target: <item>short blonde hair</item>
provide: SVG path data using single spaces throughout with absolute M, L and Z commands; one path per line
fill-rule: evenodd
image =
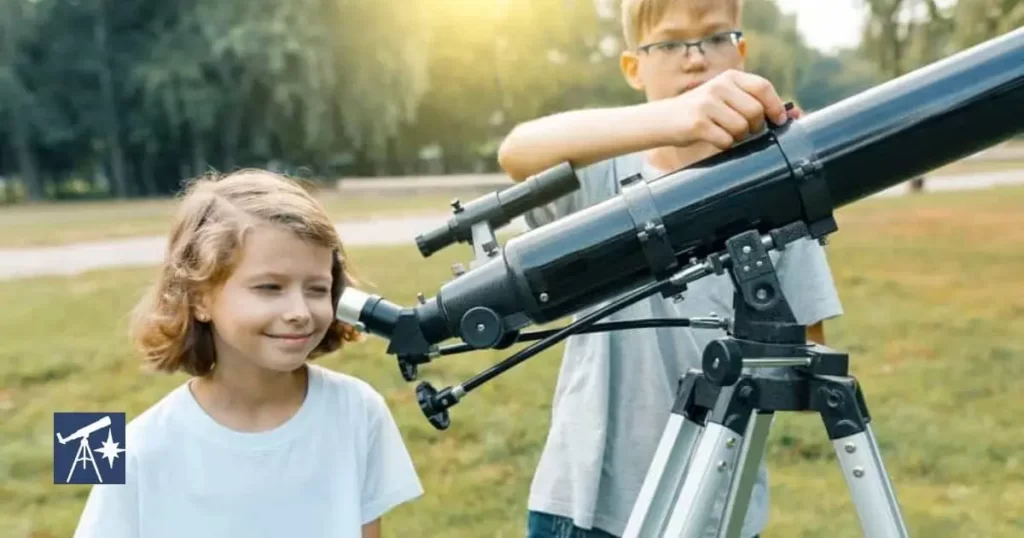
M 724 3 L 729 9 L 738 25 L 741 17 L 741 0 L 622 0 L 621 7 L 621 20 L 626 49 L 632 50 L 637 47 L 645 32 L 657 25 L 661 20 L 669 6 L 678 2 L 690 2 L 696 8 L 705 10 L 713 8 Z
M 319 201 L 296 181 L 268 171 L 247 169 L 224 176 L 210 175 L 191 181 L 185 188 L 179 209 L 173 220 L 164 263 L 157 280 L 133 311 L 131 333 L 133 342 L 147 365 L 158 371 L 171 373 L 181 370 L 198 377 L 211 372 L 216 360 L 211 326 L 195 319 L 194 309 L 200 296 L 226 280 L 237 264 L 246 231 L 256 224 L 267 223 L 283 226 L 301 238 L 333 250 L 331 297 L 335 305 L 344 288 L 354 284 L 355 280 L 347 267 L 344 249 L 334 225 Z M 340 349 L 344 342 L 358 340 L 358 334 L 353 328 L 334 320 L 322 340 L 310 355 L 310 359 Z

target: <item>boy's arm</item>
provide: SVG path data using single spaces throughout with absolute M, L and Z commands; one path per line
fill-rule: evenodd
M 515 181 L 522 181 L 535 174 L 569 160 L 578 169 L 615 156 L 666 145 L 671 138 L 662 111 L 665 102 L 653 102 L 623 107 L 590 109 L 559 113 L 517 125 L 503 141 L 498 154 L 499 165 Z
M 516 181 L 520 181 L 560 163 L 567 161 L 580 168 L 611 157 L 664 146 L 684 146 L 697 142 L 707 142 L 723 150 L 762 128 L 766 117 L 779 124 L 784 123 L 788 117 L 784 104 L 769 81 L 759 76 L 734 70 L 722 73 L 695 89 L 672 98 L 623 107 L 581 110 L 556 114 L 521 124 L 515 127 L 502 144 L 498 153 L 499 165 Z

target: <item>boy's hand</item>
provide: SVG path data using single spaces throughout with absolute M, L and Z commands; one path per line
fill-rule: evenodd
M 681 146 L 700 141 L 707 142 L 722 150 L 727 149 L 748 136 L 761 130 L 765 119 L 769 118 L 775 123 L 780 125 L 786 122 L 789 116 L 781 99 L 770 82 L 760 76 L 735 70 L 730 70 L 720 74 L 694 89 L 666 102 L 673 109 L 671 116 L 677 120 L 672 127 L 672 145 Z

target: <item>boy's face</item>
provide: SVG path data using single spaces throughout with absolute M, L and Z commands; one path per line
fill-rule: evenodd
M 743 69 L 746 50 L 746 42 L 723 32 L 737 30 L 738 22 L 725 2 L 677 1 L 667 7 L 659 22 L 640 33 L 637 49 L 624 51 L 621 57 L 621 66 L 628 83 L 636 89 L 645 92 L 648 102 L 678 96 L 729 69 Z M 703 54 L 697 47 L 665 42 L 702 40 Z

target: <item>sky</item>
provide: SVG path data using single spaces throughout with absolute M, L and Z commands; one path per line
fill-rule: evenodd
M 787 13 L 796 13 L 798 29 L 808 44 L 825 52 L 831 52 L 838 48 L 855 46 L 859 43 L 861 27 L 865 11 L 864 0 L 774 0 L 780 9 Z

